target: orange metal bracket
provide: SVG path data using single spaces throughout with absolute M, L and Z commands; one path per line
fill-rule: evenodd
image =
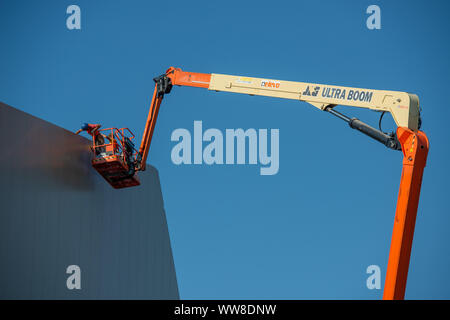
M 209 88 L 210 81 L 211 77 L 211 74 L 188 72 L 183 71 L 179 68 L 170 67 L 166 72 L 167 77 L 171 79 L 173 85 L 186 86 L 198 87 L 205 88 Z
M 397 136 L 402 146 L 403 158 L 403 166 L 399 192 L 392 237 L 383 296 L 383 300 L 397 300 L 404 299 L 413 238 L 423 173 L 429 148 L 429 142 L 427 136 L 422 131 L 414 132 L 407 128 L 399 127 L 397 130 Z

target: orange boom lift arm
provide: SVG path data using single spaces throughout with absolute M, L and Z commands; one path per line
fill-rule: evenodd
M 384 289 L 383 298 L 387 300 L 398 299 L 404 299 L 411 250 L 423 173 L 426 162 L 429 146 L 428 139 L 424 132 L 419 131 L 421 122 L 420 115 L 419 101 L 417 95 L 401 92 L 365 89 L 266 79 L 226 75 L 185 72 L 178 68 L 170 67 L 164 75 L 154 78 L 155 87 L 145 128 L 140 148 L 135 157 L 135 171 L 144 170 L 160 106 L 165 94 L 169 93 L 174 85 L 205 88 L 216 91 L 224 91 L 254 95 L 259 95 L 304 101 L 345 121 L 353 128 L 382 143 L 387 147 L 394 150 L 401 150 L 403 154 L 403 165 L 394 224 Z M 344 105 L 370 109 L 375 111 L 391 113 L 398 127 L 396 131 L 389 134 L 374 128 L 355 118 L 350 118 L 335 110 L 336 105 Z
M 185 72 L 172 67 L 167 70 L 166 74 L 154 78 L 155 83 L 155 87 L 143 136 L 137 158 L 138 168 L 141 170 L 145 170 L 146 159 L 147 159 L 149 150 L 160 106 L 165 93 L 170 93 L 173 85 L 197 87 L 204 88 L 208 88 L 210 83 L 211 75 L 202 73 Z

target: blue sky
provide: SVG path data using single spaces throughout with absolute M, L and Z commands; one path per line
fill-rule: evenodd
M 1 1 L 0 6 L 0 101 L 74 131 L 84 122 L 101 123 L 105 126 L 128 127 L 141 137 L 153 88 L 152 78 L 172 66 L 195 72 L 232 74 L 277 79 L 412 92 L 420 96 L 424 130 L 430 139 L 430 151 L 421 194 L 406 295 L 408 299 L 450 298 L 449 211 L 446 197 L 450 172 L 447 161 L 450 155 L 446 128 L 450 113 L 447 100 L 450 79 L 449 2 L 444 1 L 147 1 Z M 380 299 L 383 290 L 367 290 L 366 267 L 373 264 L 381 266 L 383 287 L 401 170 L 402 153 L 390 150 L 351 129 L 343 122 L 302 102 L 215 92 L 194 88 L 176 87 L 163 101 L 148 161 L 159 170 L 181 299 L 334 299 Z M 202 120 L 204 128 L 280 129 L 280 170 L 275 176 L 260 176 L 259 165 L 174 165 L 171 160 L 171 133 L 179 127 L 193 131 L 194 120 Z M 66 9 L 72 3 L 81 7 L 82 30 L 66 29 Z M 381 30 L 366 29 L 366 7 L 375 3 L 381 7 Z M 341 111 L 375 125 L 379 115 L 371 111 L 340 107 Z M 394 128 L 393 120 L 385 116 L 384 128 Z

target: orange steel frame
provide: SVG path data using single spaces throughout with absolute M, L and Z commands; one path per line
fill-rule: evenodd
M 402 148 L 403 156 L 403 165 L 392 237 L 383 295 L 383 300 L 397 300 L 404 299 L 411 251 L 416 218 L 423 173 L 426 162 L 429 146 L 428 139 L 424 132 L 420 131 L 415 132 L 407 128 L 399 127 L 396 132 Z M 142 165 L 144 169 L 160 106 L 163 96 L 157 96 L 157 87 L 156 84 L 139 152 L 143 154 Z M 209 88 L 210 74 L 187 72 L 171 67 L 165 73 L 171 79 L 172 85 Z
M 383 299 L 388 300 L 397 300 L 404 299 L 409 265 L 415 225 L 423 174 L 429 148 L 429 142 L 427 136 L 421 131 L 415 132 L 400 126 L 397 130 L 397 136 L 401 144 L 403 155 L 403 165 L 393 230 L 387 270 L 383 295 Z
M 157 97 L 157 85 L 156 83 L 148 115 L 139 152 L 139 154 L 142 154 L 143 156 L 140 170 L 145 170 L 146 162 L 155 126 L 161 102 L 162 102 L 163 96 Z
M 146 160 L 148 156 L 149 149 L 155 128 L 156 122 L 163 96 L 157 96 L 157 85 L 156 83 L 147 119 L 139 152 L 142 156 L 141 166 L 140 170 L 145 170 Z M 211 76 L 210 74 L 187 72 L 181 71 L 181 69 L 171 67 L 166 71 L 166 75 L 171 79 L 172 85 L 208 88 Z
M 105 143 L 101 145 L 96 144 L 95 138 L 93 138 L 93 146 L 92 148 L 95 154 L 95 150 L 102 147 L 107 148 L 109 147 L 112 154 L 121 154 L 125 144 L 125 137 L 128 137 L 131 141 L 135 137 L 131 130 L 127 128 L 116 128 L 110 127 L 112 128 L 107 128 L 98 130 L 98 134 L 102 134 L 105 136 L 109 136 L 113 139 L 109 143 Z M 103 132 L 110 132 L 110 135 L 104 135 Z M 128 135 L 125 134 L 125 131 L 128 131 Z M 134 157 L 137 154 L 130 155 Z M 119 141 L 119 143 L 116 142 Z

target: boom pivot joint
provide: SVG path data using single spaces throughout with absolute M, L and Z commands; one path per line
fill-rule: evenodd
M 156 90 L 157 96 L 157 97 L 161 97 L 165 95 L 164 94 L 169 94 L 172 88 L 172 82 L 170 78 L 165 74 L 163 74 L 159 76 L 154 78 L 153 80 L 155 81 L 157 88 L 157 92 Z

